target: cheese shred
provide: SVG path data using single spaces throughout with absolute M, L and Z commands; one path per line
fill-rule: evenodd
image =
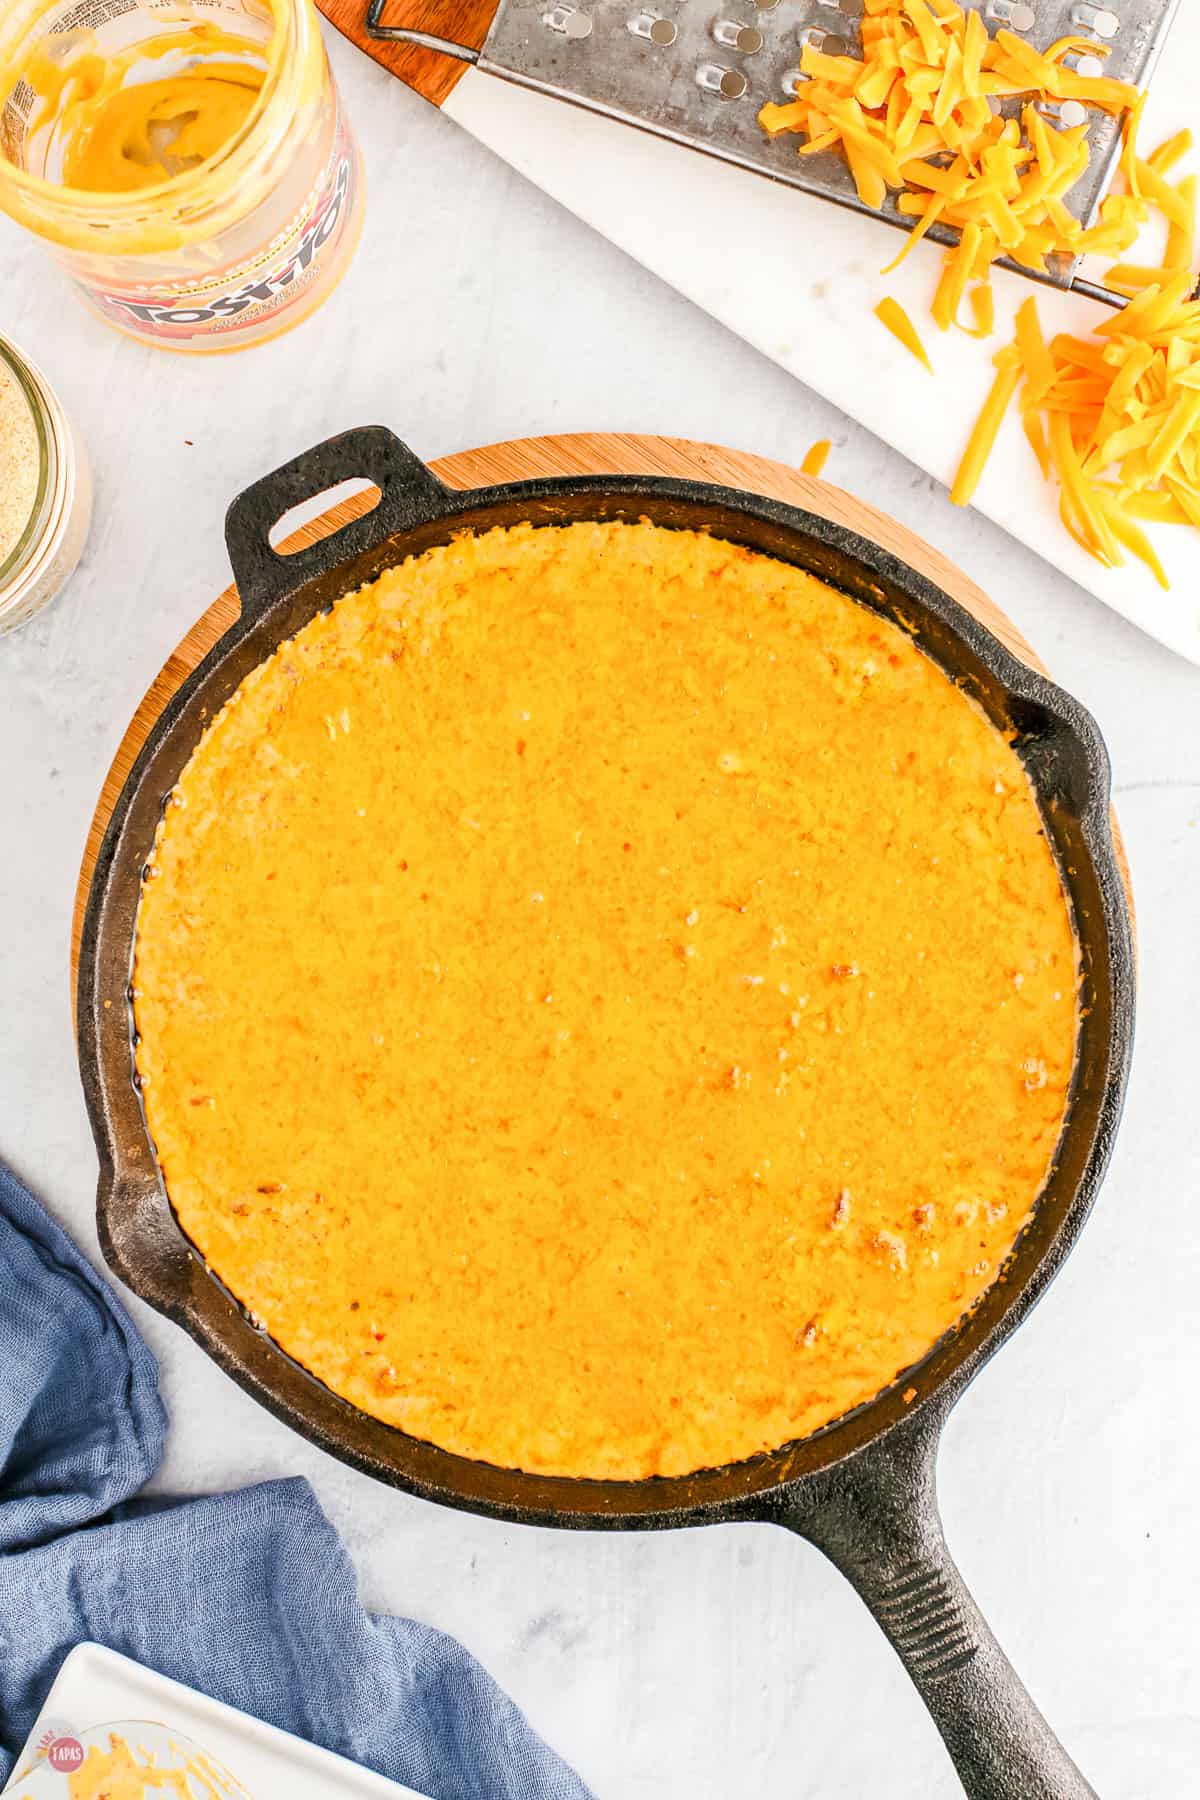
M 974 427 L 949 496 L 954 504 L 966 506 L 973 496 L 1003 419 L 1020 379 L 1020 365 L 1010 358 L 998 368 L 991 389 Z
M 822 439 L 814 442 L 809 448 L 800 465 L 800 472 L 808 476 L 819 477 L 823 470 L 831 449 L 831 440 Z
M 1165 178 L 1188 144 L 1185 133 L 1145 161 L 1136 154 L 1136 126 L 1142 98 L 1133 85 L 1100 75 L 1083 76 L 1067 64 L 1071 55 L 1107 53 L 1093 41 L 1064 36 L 1043 53 L 1003 27 L 990 36 L 978 12 L 946 0 L 865 0 L 860 57 L 829 55 L 814 44 L 804 45 L 794 100 L 763 106 L 759 121 L 768 135 L 802 134 L 801 156 L 837 147 L 845 156 L 860 202 L 878 211 L 894 193 L 898 212 L 914 222 L 908 241 L 889 267 L 894 268 L 932 226 L 957 232 L 934 302 L 933 315 L 941 329 L 950 329 L 972 284 L 987 284 L 992 263 L 1004 255 L 1032 273 L 1045 273 L 1051 258 L 1096 252 L 1119 255 L 1133 243 L 1151 200 L 1161 205 L 1181 233 L 1195 208 Z M 1069 195 L 1089 165 L 1088 123 L 1063 126 L 1060 108 L 1070 100 L 1125 120 L 1125 160 L 1131 192 L 1103 199 L 1095 223 L 1086 227 L 1069 211 Z M 971 299 L 978 320 L 982 303 Z
M 921 338 L 908 314 L 900 303 L 892 297 L 888 296 L 881 300 L 875 308 L 875 315 L 885 327 L 930 373 L 934 373 L 933 366 Z

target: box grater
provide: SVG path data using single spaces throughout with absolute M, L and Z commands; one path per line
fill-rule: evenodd
M 584 0 L 578 5 L 549 0 L 501 0 L 482 48 L 472 49 L 423 31 L 386 24 L 387 0 L 369 0 L 368 31 L 375 38 L 416 44 L 476 65 L 481 71 L 588 108 L 907 230 L 916 222 L 898 212 L 893 196 L 878 214 L 859 200 L 847 165 L 836 149 L 801 158 L 794 135 L 770 139 L 757 122 L 762 104 L 792 97 L 805 44 L 835 54 L 859 52 L 859 0 L 660 0 L 648 7 L 626 0 Z M 1106 74 L 1144 87 L 1180 0 L 979 0 L 978 8 L 991 31 L 1003 26 L 1043 49 L 1066 34 L 1096 41 L 1099 53 L 1071 55 L 1065 60 L 1082 74 Z M 1120 121 L 1069 101 L 1044 109 L 1057 125 L 1090 123 L 1091 163 L 1069 198 L 1071 209 L 1084 224 L 1091 222 L 1111 175 L 1120 148 Z M 1078 258 L 1060 257 L 1038 279 L 1120 305 L 1121 297 L 1080 277 Z M 958 241 L 955 231 L 935 225 L 927 235 L 945 244 Z M 1003 258 L 1002 265 L 1031 274 Z

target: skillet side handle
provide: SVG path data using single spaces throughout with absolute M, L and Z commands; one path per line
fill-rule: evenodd
M 245 489 L 228 507 L 225 525 L 226 545 L 238 589 L 243 629 L 254 623 L 277 601 L 310 579 L 376 546 L 386 538 L 438 518 L 451 507 L 452 493 L 398 437 L 385 427 L 373 426 L 347 431 L 313 447 Z M 288 511 L 354 478 L 370 480 L 381 491 L 377 505 L 315 543 L 293 553 L 281 554 L 270 545 L 270 533 Z
M 819 1489 L 815 1514 L 805 1505 L 792 1519 L 784 1496 L 773 1520 L 800 1532 L 825 1553 L 850 1581 L 896 1650 L 942 1736 L 969 1800 L 1097 1800 L 1096 1793 L 1051 1731 L 998 1644 L 948 1552 L 937 1507 L 935 1474 L 940 1421 L 925 1422 L 919 1415 L 830 1471 Z

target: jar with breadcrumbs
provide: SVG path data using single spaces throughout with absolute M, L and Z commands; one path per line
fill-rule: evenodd
M 8 0 L 0 9 L 0 207 L 40 237 L 103 319 L 144 342 L 194 352 L 232 351 L 276 335 L 308 317 L 332 291 L 351 260 L 361 226 L 362 180 L 359 155 L 331 76 L 313 0 Z
M 0 336 L 0 634 L 24 623 L 55 597 L 80 561 L 91 517 L 91 485 L 85 450 L 61 405 L 42 373 Z

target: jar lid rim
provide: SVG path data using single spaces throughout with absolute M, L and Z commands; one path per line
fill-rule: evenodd
M 28 406 L 37 444 L 38 466 L 38 481 L 28 517 L 7 554 L 0 559 L 0 594 L 11 579 L 19 574 L 39 541 L 48 519 L 48 502 L 52 496 L 56 467 L 56 434 L 45 391 L 37 372 L 10 340 L 0 337 L 0 361 L 15 380 Z

